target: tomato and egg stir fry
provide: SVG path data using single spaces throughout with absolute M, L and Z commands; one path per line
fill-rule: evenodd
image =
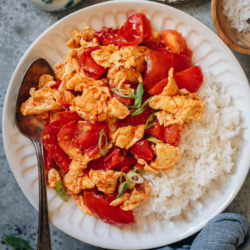
M 203 83 L 203 75 L 199 66 L 192 66 L 192 53 L 188 48 L 184 39 L 181 34 L 174 30 L 165 30 L 160 34 L 152 30 L 150 23 L 144 14 L 138 13 L 130 17 L 119 29 L 104 27 L 98 32 L 89 27 L 84 28 L 82 32 L 76 30 L 72 30 L 72 38 L 67 42 L 67 46 L 72 49 L 68 53 L 64 62 L 55 65 L 55 71 L 56 79 L 49 75 L 42 75 L 39 80 L 38 89 L 30 89 L 30 98 L 22 104 L 21 111 L 23 115 L 35 115 L 44 122 L 45 126 L 41 136 L 41 140 L 44 146 L 44 157 L 47 179 L 47 187 L 54 188 L 63 200 L 67 200 L 67 194 L 72 196 L 83 213 L 98 217 L 105 222 L 120 227 L 135 224 L 133 209 L 150 196 L 151 190 L 149 183 L 142 176 L 147 172 L 157 173 L 171 169 L 181 158 L 178 147 L 180 133 L 185 124 L 193 120 L 201 120 L 205 104 L 195 93 Z

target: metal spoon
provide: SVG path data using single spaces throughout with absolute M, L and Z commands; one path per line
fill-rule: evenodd
M 39 79 L 42 74 L 49 74 L 54 76 L 54 72 L 46 60 L 40 58 L 37 59 L 30 65 L 25 74 L 21 85 L 19 91 L 16 103 L 15 118 L 16 125 L 20 132 L 31 140 L 35 147 L 38 161 L 39 179 L 39 219 L 38 242 L 37 250 L 51 250 L 51 244 L 48 214 L 47 197 L 45 177 L 45 173 L 43 155 L 43 146 L 40 140 L 40 136 L 44 126 L 42 122 L 36 118 L 36 115 L 23 116 L 20 111 L 21 104 L 27 100 L 30 97 L 29 92 L 30 88 L 37 88 L 38 86 Z

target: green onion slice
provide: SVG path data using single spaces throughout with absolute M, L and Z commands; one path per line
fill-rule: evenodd
M 135 99 L 136 97 L 136 95 L 132 92 L 130 90 L 124 89 L 119 89 L 119 90 L 124 91 L 130 92 L 129 93 L 129 95 L 125 95 L 120 93 L 118 90 L 117 88 L 112 88 L 109 90 L 111 90 L 118 95 L 122 97 L 131 98 Z
M 66 190 L 61 180 L 58 180 L 56 186 L 56 191 L 58 195 L 61 199 L 62 200 L 67 202 L 67 197 L 68 199 L 67 195 Z
M 144 91 L 143 83 L 139 83 L 138 87 L 137 88 L 135 93 L 136 97 L 134 101 L 134 104 L 136 105 L 130 106 L 126 106 L 129 108 L 139 108 L 141 106 L 141 102 Z
M 140 184 L 144 182 L 144 178 L 139 174 L 132 170 L 127 174 L 127 176 L 128 180 L 137 184 Z
M 7 244 L 14 248 L 23 249 L 32 249 L 32 248 L 29 244 L 28 242 L 21 238 L 7 235 L 6 234 L 2 234 L 4 235 L 4 239 Z
M 140 174 L 145 174 L 147 171 L 140 169 L 136 167 L 134 167 L 134 171 Z
M 164 142 L 154 137 L 149 137 L 151 138 L 146 138 L 147 140 L 152 142 L 155 143 L 162 143 Z
M 133 189 L 134 188 L 136 183 L 134 182 L 128 181 L 128 187 L 129 189 Z
M 157 119 L 156 117 L 152 122 L 150 122 L 152 118 L 157 111 L 155 111 L 151 113 L 146 122 L 145 129 L 149 129 L 151 127 L 156 123 Z
M 153 98 L 151 97 L 145 101 L 135 112 L 131 114 L 131 116 L 135 116 L 141 114 L 143 111 L 144 113 L 144 111 L 147 107 L 148 106 L 148 102 Z
M 120 197 L 124 194 L 128 187 L 128 181 L 124 181 L 126 182 L 121 183 L 118 190 L 118 194 L 116 198 L 116 199 Z
M 107 154 L 108 150 L 108 140 L 104 129 L 102 129 L 99 137 L 98 145 L 102 156 L 105 156 Z M 102 137 L 104 136 L 105 138 L 105 147 L 103 151 L 102 146 L 102 144 L 101 146 L 102 142 Z
M 119 178 L 120 183 L 122 183 L 122 177 L 124 176 L 126 180 L 127 181 L 128 181 L 127 176 L 124 172 Z

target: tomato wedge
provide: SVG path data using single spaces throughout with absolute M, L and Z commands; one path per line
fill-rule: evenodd
M 99 43 L 103 45 L 104 46 L 108 46 L 106 45 L 112 44 L 117 45 L 117 36 L 119 29 L 107 28 L 101 28 L 103 29 L 99 32 L 96 32 L 95 35 L 95 37 Z
M 174 124 L 164 128 L 165 130 L 165 142 L 176 147 L 178 146 L 180 138 L 180 125 L 178 124 Z
M 91 161 L 88 164 L 88 169 L 99 170 L 110 170 L 115 169 L 118 163 L 119 163 L 120 151 L 120 150 L 115 148 L 110 151 L 109 151 L 107 155 L 98 159 Z
M 149 141 L 147 140 L 143 140 L 138 142 L 132 146 L 130 152 L 135 155 L 136 155 L 140 158 L 142 158 L 148 161 L 151 161 L 153 159 L 153 155 L 152 151 L 149 146 Z
M 57 89 L 58 89 L 62 81 L 61 80 L 57 80 L 57 82 L 55 82 L 52 86 L 51 84 L 50 88 Z
M 165 141 L 164 128 L 162 124 L 161 126 L 158 120 L 153 126 L 148 129 L 146 129 L 146 133 L 147 133 L 160 140 L 164 142 Z
M 66 172 L 68 172 L 71 161 L 70 157 L 64 152 L 58 144 L 57 140 L 57 136 L 60 130 L 61 130 L 61 126 L 59 122 L 55 120 L 55 122 L 49 124 L 45 126 L 41 134 L 41 140 L 50 158 L 53 158 L 57 165 L 61 168 Z
M 198 91 L 203 82 L 203 74 L 201 69 L 199 66 L 195 66 L 175 74 L 174 73 L 174 77 L 178 86 L 179 89 L 185 88 L 186 89 L 190 92 L 193 93 Z
M 161 33 L 160 38 L 162 43 L 163 43 L 175 53 L 179 55 L 186 50 L 187 47 L 186 42 L 181 33 L 180 33 L 175 30 L 168 29 L 170 30 L 165 30 Z
M 45 169 L 49 169 L 53 167 L 54 167 L 55 163 L 53 156 L 50 154 L 48 152 L 43 145 L 44 160 Z
M 72 121 L 76 121 L 83 120 L 83 118 L 78 115 L 75 111 L 66 111 L 62 112 L 58 112 L 57 114 L 59 116 L 54 120 L 57 121 L 64 125 L 64 124 L 68 123 Z
M 191 67 L 192 67 L 192 53 L 190 54 L 179 54 L 173 53 L 165 48 L 159 48 L 156 50 L 166 55 L 171 56 L 174 64 L 174 72 L 176 73 L 182 71 Z
M 144 77 L 144 86 L 147 91 L 148 91 L 152 88 L 163 79 L 168 77 L 169 70 L 174 67 L 174 64 L 171 56 L 163 54 L 158 51 L 151 51 L 148 56 L 148 60 Z
M 85 191 L 84 194 L 84 202 L 85 204 L 92 213 L 97 217 L 106 223 L 113 225 L 117 227 L 123 227 L 131 225 L 137 222 L 134 219 L 133 212 L 131 211 L 124 211 L 118 207 L 109 205 L 110 203 L 99 195 L 89 192 Z
M 78 142 L 75 138 L 76 131 L 78 127 L 78 124 L 75 122 L 77 121 L 72 121 L 62 126 L 58 134 L 58 143 L 59 145 L 65 153 L 72 157 L 74 156 L 74 153 L 71 151 L 75 148 L 76 148 L 80 150 L 81 148 Z
M 106 73 L 107 70 L 103 67 L 97 64 L 91 55 L 92 51 L 96 50 L 100 48 L 101 47 L 98 46 L 94 47 L 90 47 L 86 48 L 83 52 L 78 58 L 79 63 L 81 68 L 86 72 L 90 75 L 89 76 L 95 79 L 97 79 L 99 78 Z
M 168 84 L 168 78 L 166 78 L 162 80 L 152 88 L 150 89 L 148 93 L 153 95 L 157 95 L 161 94 L 163 90 Z
M 136 45 L 142 43 L 144 39 L 145 40 L 148 39 L 151 35 L 151 25 L 145 14 L 141 13 L 137 13 L 129 17 L 128 19 L 119 30 L 117 36 L 117 44 L 120 46 Z
M 125 167 L 132 168 L 134 167 L 137 161 L 135 157 L 133 156 L 124 156 L 124 159 L 117 164 L 116 167 L 116 168 L 120 168 L 121 169 Z
M 98 145 L 100 134 L 103 128 L 108 138 L 109 131 L 108 126 L 106 122 L 95 123 L 87 122 L 86 124 L 84 123 L 79 123 L 76 130 L 75 137 L 79 143 L 82 149 L 86 151 L 86 152 L 90 158 L 94 156 L 100 150 Z M 105 138 L 103 135 L 101 144 L 102 146 L 105 142 Z M 87 127 L 87 132 L 86 130 Z

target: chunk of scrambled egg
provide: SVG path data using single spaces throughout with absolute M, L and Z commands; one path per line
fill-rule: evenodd
M 128 149 L 138 141 L 143 138 L 145 129 L 145 125 L 140 125 L 133 127 L 135 126 L 130 125 L 130 126 L 118 128 L 116 132 L 114 133 L 113 138 L 113 139 L 118 147 Z

